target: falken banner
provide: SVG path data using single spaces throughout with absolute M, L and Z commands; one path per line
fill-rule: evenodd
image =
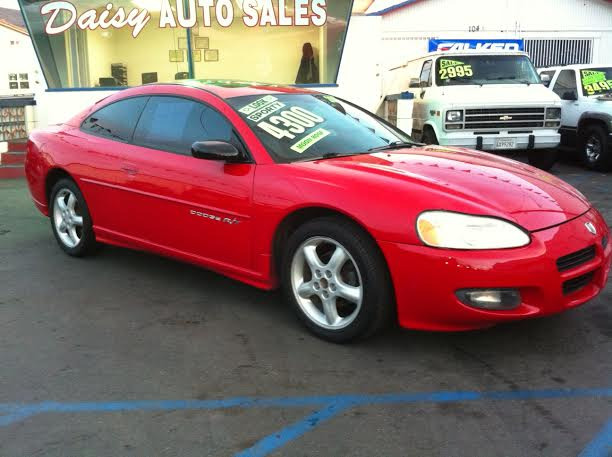
M 477 50 L 508 51 L 524 51 L 524 41 L 520 39 L 439 39 L 429 39 L 429 52 L 446 51 L 457 52 L 455 51 Z

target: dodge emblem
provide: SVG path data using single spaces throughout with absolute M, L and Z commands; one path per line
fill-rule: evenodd
M 595 226 L 590 222 L 586 222 L 588 223 L 585 223 L 585 227 L 586 227 L 588 231 L 594 235 L 598 234 L 597 233 L 597 230 Z

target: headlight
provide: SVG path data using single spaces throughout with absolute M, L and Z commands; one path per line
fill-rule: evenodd
M 433 247 L 452 249 L 475 250 L 514 248 L 524 246 L 530 243 L 530 237 L 525 231 L 509 222 L 492 217 L 478 216 L 442 211 L 426 211 L 417 218 L 417 232 L 422 242 L 427 245 Z
M 546 119 L 560 119 L 561 117 L 561 108 L 547 108 L 546 111 Z
M 446 116 L 446 120 L 449 122 L 459 122 L 463 121 L 463 111 L 459 110 L 450 110 L 452 111 L 447 111 Z

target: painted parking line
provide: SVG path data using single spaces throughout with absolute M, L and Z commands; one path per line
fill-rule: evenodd
M 322 423 L 353 407 L 368 405 L 390 405 L 428 402 L 433 403 L 461 402 L 482 400 L 499 401 L 570 398 L 612 398 L 612 388 L 594 388 L 592 389 L 556 389 L 500 391 L 483 392 L 473 391 L 444 391 L 425 393 L 412 393 L 284 397 L 240 397 L 216 400 L 161 400 L 139 401 L 85 402 L 48 402 L 25 404 L 21 403 L 0 404 L 0 428 L 39 414 L 52 413 L 80 413 L 185 410 L 216 410 L 234 408 L 315 408 L 315 411 L 302 419 L 274 433 L 263 438 L 251 447 L 238 453 L 235 457 L 263 457 L 302 436 Z M 612 438 L 612 419 L 580 455 L 580 457 L 608 457 Z
M 584 450 L 580 453 L 578 457 L 608 457 L 612 456 L 612 419 L 610 419 L 599 434 L 594 438 Z

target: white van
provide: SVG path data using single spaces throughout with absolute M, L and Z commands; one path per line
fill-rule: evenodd
M 410 91 L 414 96 L 412 137 L 419 141 L 447 146 L 456 146 L 488 151 L 529 150 L 529 162 L 546 170 L 554 164 L 557 155 L 556 148 L 560 143 L 561 99 L 545 87 L 526 53 L 516 51 L 479 51 L 441 52 L 431 53 L 390 70 L 385 92 L 390 95 Z

